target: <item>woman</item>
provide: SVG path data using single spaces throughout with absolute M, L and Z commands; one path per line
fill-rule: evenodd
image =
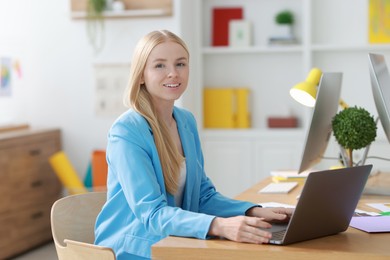
M 109 168 L 107 186 L 107 201 L 97 218 L 95 232 L 96 244 L 113 248 L 118 259 L 143 259 L 151 257 L 151 245 L 169 235 L 205 239 L 210 236 L 220 236 L 235 241 L 260 244 L 268 242 L 271 234 L 258 228 L 270 228 L 270 221 L 287 221 L 292 212 L 289 208 L 265 209 L 255 204 L 230 199 L 218 193 L 210 180 L 205 175 L 203 157 L 195 119 L 190 112 L 174 106 L 174 102 L 182 95 L 187 87 L 189 75 L 189 52 L 184 42 L 174 34 L 168 31 L 155 31 L 148 34 L 140 40 L 136 47 L 131 65 L 129 85 L 124 99 L 130 108 L 115 121 L 108 134 L 107 159 Z

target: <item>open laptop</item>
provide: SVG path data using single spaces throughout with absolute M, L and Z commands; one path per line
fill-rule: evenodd
M 284 224 L 272 224 L 272 229 L 264 229 L 273 233 L 273 236 L 269 243 L 272 244 L 284 245 L 312 239 L 336 234 L 345 231 L 348 227 L 357 205 L 373 165 L 364 165 L 362 166 L 330 170 L 311 172 L 308 176 L 295 209 L 294 213 L 289 222 Z

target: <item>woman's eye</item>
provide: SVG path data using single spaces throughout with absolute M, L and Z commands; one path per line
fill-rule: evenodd
M 177 66 L 179 67 L 183 67 L 187 65 L 184 63 L 178 63 Z
M 165 66 L 162 64 L 157 64 L 156 63 L 155 68 L 163 68 Z

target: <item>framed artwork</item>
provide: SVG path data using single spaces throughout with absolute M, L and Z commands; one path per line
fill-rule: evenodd
M 11 68 L 12 70 L 11 63 L 11 59 L 9 58 L 1 58 L 0 61 L 0 96 L 10 96 L 11 94 Z
M 251 24 L 249 21 L 241 20 L 231 20 L 229 23 L 229 46 L 236 47 L 246 47 L 252 45 Z
M 98 116 L 108 117 L 117 116 L 124 112 L 127 108 L 124 106 L 122 98 L 123 98 L 123 94 L 128 82 L 130 64 L 110 63 L 101 63 L 94 65 L 95 75 L 95 114 Z
M 369 31 L 368 33 L 369 39 L 369 43 L 390 43 L 390 1 L 386 0 L 369 0 L 369 9 L 368 13 L 369 17 L 368 27 Z

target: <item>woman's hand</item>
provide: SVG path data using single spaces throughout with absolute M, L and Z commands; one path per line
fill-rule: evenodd
M 247 210 L 246 215 L 248 216 L 259 217 L 264 219 L 264 221 L 273 223 L 288 222 L 290 218 L 293 213 L 294 209 L 290 208 L 274 207 L 276 208 L 268 208 L 254 207 Z
M 267 208 L 253 207 L 246 212 L 246 216 L 241 216 L 225 218 L 216 217 L 212 222 L 208 234 L 212 236 L 220 236 L 233 241 L 251 243 L 257 244 L 268 243 L 270 238 L 272 237 L 271 233 L 261 229 L 266 229 L 271 228 L 271 223 L 288 222 L 293 213 L 293 209 L 287 208 Z
M 216 217 L 212 222 L 208 234 L 212 236 L 219 236 L 233 241 L 240 242 L 252 243 L 257 244 L 267 243 L 271 237 L 271 233 L 260 229 L 261 227 L 266 229 L 271 227 L 270 223 L 265 222 L 263 218 L 256 217 L 242 216 L 238 216 L 236 217 L 224 218 Z

